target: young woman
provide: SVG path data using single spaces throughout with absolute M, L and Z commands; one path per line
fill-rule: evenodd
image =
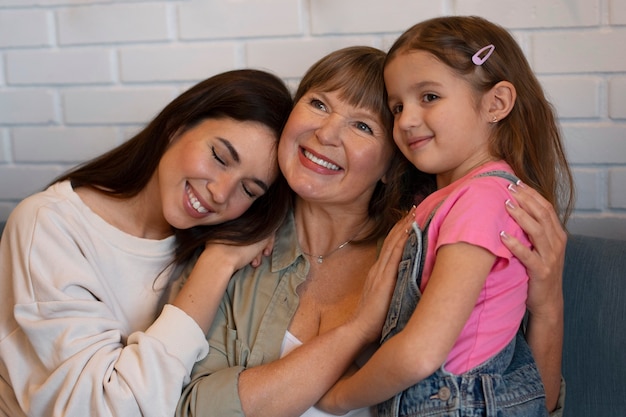
M 46 190 L 23 200 L 10 215 L 0 245 L 0 292 L 4 300 L 0 309 L 0 413 L 9 416 L 173 416 L 182 386 L 188 381 L 193 364 L 206 355 L 209 347 L 204 336 L 233 269 L 221 274 L 228 266 L 241 267 L 262 250 L 266 239 L 281 222 L 289 206 L 289 191 L 276 163 L 278 139 L 292 106 L 291 94 L 280 79 L 262 71 L 242 70 L 220 74 L 199 83 L 171 102 L 152 122 L 128 142 L 60 177 Z M 223 251 L 217 254 L 221 259 L 212 265 L 216 277 L 192 273 L 179 291 L 176 271 L 210 240 L 242 245 L 241 251 Z M 222 246 L 214 246 L 202 253 L 197 265 L 202 267 L 205 256 L 214 256 Z M 167 304 L 171 287 L 177 295 Z

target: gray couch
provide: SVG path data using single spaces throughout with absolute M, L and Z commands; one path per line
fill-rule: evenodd
M 565 306 L 565 316 L 563 362 L 563 374 L 567 385 L 564 417 L 626 417 L 626 240 L 615 240 L 573 235 L 569 237 L 566 253 L 563 287 Z
M 564 417 L 626 417 L 626 240 L 614 240 L 575 235 L 568 239 L 563 285 L 565 304 L 565 318 L 563 360 L 563 373 L 567 386 Z M 0 222 L 0 234 L 4 225 Z

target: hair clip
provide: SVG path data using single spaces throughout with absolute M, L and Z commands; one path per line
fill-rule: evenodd
M 494 47 L 493 43 L 482 48 L 475 53 L 472 57 L 472 61 L 474 64 L 479 66 L 483 64 L 491 55 L 495 49 L 495 45 Z M 481 54 L 488 50 L 488 52 L 481 58 Z

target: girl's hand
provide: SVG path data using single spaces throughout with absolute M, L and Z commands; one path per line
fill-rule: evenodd
M 414 210 L 411 210 L 407 216 L 399 221 L 392 229 L 386 237 L 378 258 L 370 270 L 366 279 L 360 301 L 356 311 L 356 320 L 361 323 L 366 342 L 377 342 L 381 334 L 381 330 L 385 320 L 397 277 L 398 267 L 414 218 Z

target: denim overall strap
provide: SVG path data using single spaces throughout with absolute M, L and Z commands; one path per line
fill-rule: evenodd
M 520 180 L 513 174 L 509 172 L 501 170 L 492 170 L 494 171 L 490 171 L 479 174 L 472 178 L 477 178 L 489 176 L 496 176 L 504 178 L 515 184 L 517 184 Z
M 397 280 L 385 323 L 383 327 L 381 339 L 381 344 L 385 342 L 391 337 L 403 329 L 411 315 L 415 309 L 421 296 L 420 287 L 424 261 L 426 254 L 427 234 L 425 233 L 436 211 L 441 203 L 439 203 L 429 216 L 425 225 L 425 232 L 422 232 L 417 222 L 413 222 L 408 237 L 399 266 Z
M 424 380 L 378 405 L 378 417 L 431 416 L 462 416 L 541 415 L 544 401 L 543 387 L 537 370 L 524 337 L 521 332 L 508 346 L 484 364 L 462 375 L 454 375 L 447 372 L 442 368 Z M 421 297 L 420 285 L 422 272 L 428 241 L 427 237 L 428 227 L 441 202 L 430 214 L 422 230 L 414 221 L 399 265 L 397 281 L 381 336 L 381 345 L 404 328 L 414 311 Z M 510 173 L 503 171 L 489 171 L 477 176 L 501 176 L 515 183 L 519 180 Z M 514 414 L 502 411 L 510 409 Z

